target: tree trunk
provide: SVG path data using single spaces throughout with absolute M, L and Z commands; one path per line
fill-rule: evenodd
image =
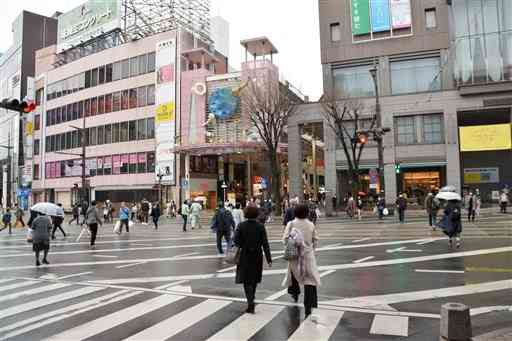
M 280 178 L 281 174 L 280 167 L 276 151 L 275 153 L 269 152 L 269 158 L 270 162 L 272 179 L 271 180 L 271 184 L 272 202 L 276 205 L 274 211 L 276 215 L 281 215 L 281 187 Z
M 360 188 L 359 177 L 359 172 L 355 170 L 349 170 L 349 177 L 351 180 L 352 181 L 351 186 L 351 193 L 354 198 L 356 198 Z

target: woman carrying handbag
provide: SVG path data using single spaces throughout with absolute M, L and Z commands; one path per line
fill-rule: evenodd
M 248 305 L 246 312 L 254 314 L 255 310 L 255 304 L 254 304 L 256 288 L 262 279 L 263 263 L 263 252 L 265 253 L 265 257 L 270 268 L 272 264 L 272 259 L 265 227 L 255 219 L 258 217 L 258 207 L 248 206 L 245 210 L 244 215 L 247 220 L 239 224 L 235 234 L 234 244 L 239 248 L 239 258 L 237 262 L 236 277 L 236 284 L 244 284 L 244 289 Z

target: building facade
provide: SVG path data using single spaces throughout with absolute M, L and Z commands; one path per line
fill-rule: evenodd
M 498 0 L 485 1 L 443 0 L 356 0 L 336 1 L 319 1 L 321 50 L 325 94 L 332 95 L 340 101 L 356 101 L 361 106 L 363 118 L 371 120 L 375 112 L 375 88 L 369 69 L 376 67 L 383 126 L 392 130 L 384 136 L 384 187 L 375 175 L 378 168 L 377 144 L 370 140 L 364 149 L 361 161 L 359 178 L 364 193 L 372 193 L 384 189 L 387 202 L 392 203 L 399 193 L 407 193 L 413 204 L 420 204 L 428 191 L 446 185 L 453 185 L 460 190 L 480 188 L 483 202 L 493 201 L 497 191 L 506 185 L 511 186 L 512 153 L 510 143 L 512 90 L 510 21 L 512 10 L 510 2 Z M 322 104 L 310 103 L 300 107 L 292 119 L 288 130 L 289 142 L 290 191 L 301 196 L 305 189 L 304 176 L 311 148 L 311 142 L 304 147 L 304 134 L 314 124 L 321 126 L 316 136 L 322 143 L 321 147 L 323 160 L 314 164 L 326 175 L 316 183 L 324 186 L 330 196 L 335 192 L 339 199 L 350 192 L 346 157 L 332 130 L 324 123 Z M 477 130 L 486 132 L 478 136 L 463 128 L 467 126 L 478 126 Z M 498 136 L 490 141 L 481 135 Z

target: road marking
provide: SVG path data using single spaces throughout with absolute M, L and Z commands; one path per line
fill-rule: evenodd
M 464 274 L 465 272 L 466 271 L 452 270 L 438 270 L 420 269 L 415 269 L 415 272 L 426 273 L 449 273 L 460 274 Z
M 135 243 L 131 245 L 138 246 L 151 247 L 154 245 L 152 244 L 143 244 Z
M 70 286 L 70 284 L 60 283 L 56 283 L 58 284 L 47 285 L 33 289 L 27 290 L 18 291 L 18 292 L 13 294 L 0 296 L 0 302 L 17 299 L 21 297 L 37 294 L 53 290 L 55 290 Z
M 156 297 L 110 314 L 70 329 L 56 335 L 50 337 L 46 340 L 81 340 L 92 337 L 105 331 L 115 327 L 136 318 L 182 299 L 184 296 L 166 295 L 161 295 Z
M 274 301 L 286 294 L 288 293 L 288 288 L 285 288 L 271 295 L 264 299 L 266 301 Z M 320 278 L 324 277 L 335 272 L 335 270 L 328 270 L 330 271 L 326 271 L 320 274 Z M 282 284 L 282 286 L 285 286 L 286 277 L 285 279 L 284 277 Z
M 293 341 L 316 340 L 314 341 L 328 340 L 336 328 L 344 313 L 344 311 L 331 311 L 314 309 L 312 313 L 318 318 L 316 322 L 311 321 L 311 316 L 304 320 L 301 324 L 288 340 Z
M 366 237 L 366 238 L 359 239 L 352 241 L 352 243 L 356 243 L 366 241 L 371 239 L 370 237 Z
M 3 283 L 11 281 L 13 281 L 16 279 L 12 278 L 8 278 L 4 279 L 0 279 L 0 284 Z
M 179 258 L 187 257 L 199 254 L 199 252 L 191 252 L 193 253 L 188 253 L 174 256 L 174 257 Z
M 470 272 L 478 272 L 505 273 L 512 272 L 512 268 L 500 268 L 480 267 L 467 267 L 466 266 L 465 271 Z
M 370 330 L 370 334 L 384 335 L 399 336 L 408 336 L 408 331 L 409 317 L 405 316 L 375 315 Z
M 38 284 L 38 282 L 32 281 L 29 281 L 25 282 L 21 282 L 7 285 L 0 287 L 0 292 L 15 289 L 22 288 L 24 287 L 33 285 Z
M 405 247 L 401 247 L 394 249 L 389 249 L 385 251 L 388 253 L 405 252 L 422 252 L 422 250 L 418 249 L 408 249 Z
M 154 341 L 165 340 L 169 339 L 207 317 L 227 306 L 232 302 L 209 299 L 184 311 L 150 327 L 124 340 L 127 341 L 133 341 L 137 340 L 144 341 L 150 340 Z
M 495 311 L 512 311 L 512 306 L 486 306 L 488 307 L 484 307 L 472 308 L 470 310 L 470 316 L 474 316 L 482 314 L 484 314 Z
M 117 269 L 126 268 L 138 265 L 144 264 L 148 263 L 143 261 L 141 262 L 137 262 L 116 267 Z
M 353 261 L 353 263 L 361 263 L 368 260 L 375 258 L 374 256 L 369 256 L 367 257 Z
M 439 239 L 435 240 L 437 239 L 433 239 L 429 240 L 417 243 L 417 245 L 423 245 L 431 243 L 436 241 Z
M 165 285 L 159 287 L 160 289 L 165 290 L 170 290 L 171 287 L 181 285 L 181 284 L 189 282 L 190 281 L 184 280 L 181 281 L 169 283 Z
M 324 246 L 324 248 L 328 248 L 337 247 L 343 245 L 343 243 L 335 243 L 337 244 L 332 244 Z
M 91 270 L 90 272 L 86 272 L 74 274 L 72 274 L 57 278 L 60 280 L 66 279 L 74 277 L 82 276 L 84 275 L 91 274 L 93 273 Z
M 283 306 L 259 305 L 256 310 L 256 314 L 245 314 L 240 317 L 228 325 L 211 337 L 206 340 L 208 341 L 242 340 L 248 340 L 280 313 L 285 307 Z
M 93 255 L 93 257 L 104 258 L 118 258 L 118 256 L 110 255 Z

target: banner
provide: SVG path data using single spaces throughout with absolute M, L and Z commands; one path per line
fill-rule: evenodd
M 391 29 L 390 17 L 389 4 L 389 0 L 371 0 L 370 3 L 371 12 L 371 16 L 372 32 L 378 32 L 387 31 Z
M 352 4 L 351 8 L 352 12 L 352 35 L 361 35 L 370 33 L 370 13 L 369 0 L 352 0 Z
M 174 150 L 176 142 L 175 140 L 176 104 L 176 75 L 178 66 L 176 62 L 176 56 L 177 52 L 176 39 L 159 42 L 156 46 L 156 72 L 157 72 L 155 89 L 156 97 L 155 129 L 156 151 L 156 165 L 155 169 L 156 175 L 164 174 L 161 180 L 162 184 L 171 185 L 175 185 L 175 157 Z
M 495 150 L 508 150 L 512 149 L 512 136 L 511 134 L 512 124 L 496 124 L 494 125 L 468 126 L 464 127 L 459 127 L 460 147 L 460 152 L 490 151 Z
M 464 184 L 470 184 L 491 183 L 500 183 L 499 176 L 499 168 L 464 168 Z
M 393 29 L 397 29 L 410 27 L 412 24 L 411 8 L 410 4 L 410 0 L 390 0 L 392 20 L 392 25 Z

